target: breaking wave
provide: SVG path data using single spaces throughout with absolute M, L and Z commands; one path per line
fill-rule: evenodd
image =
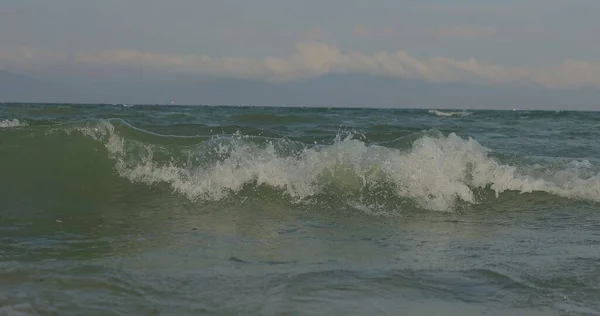
M 372 213 L 383 213 L 400 210 L 407 204 L 434 211 L 450 211 L 463 204 L 477 204 L 508 191 L 524 193 L 542 192 L 565 198 L 600 202 L 600 172 L 590 161 L 571 161 L 565 164 L 531 165 L 510 165 L 501 163 L 490 150 L 471 138 L 462 138 L 453 133 L 445 135 L 435 129 L 407 136 L 408 146 L 394 147 L 366 143 L 349 133 L 339 133 L 329 144 L 306 144 L 286 139 L 244 135 L 240 133 L 207 137 L 183 137 L 158 135 L 135 128 L 120 120 L 92 121 L 53 127 L 34 137 L 80 137 L 80 146 L 89 146 L 90 141 L 105 148 L 116 173 L 131 182 L 149 185 L 166 185 L 173 191 L 193 201 L 220 201 L 241 194 L 268 195 L 265 190 L 273 191 L 294 203 L 344 205 Z
M 461 111 L 447 111 L 433 110 L 429 110 L 428 113 L 433 114 L 434 114 L 437 116 L 445 117 L 458 116 L 468 116 L 472 114 L 472 112 L 469 112 L 465 110 Z

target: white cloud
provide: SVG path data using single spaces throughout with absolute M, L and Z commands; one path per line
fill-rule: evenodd
M 354 73 L 392 76 L 425 80 L 435 82 L 535 83 L 554 88 L 565 87 L 591 86 L 600 88 L 600 63 L 572 60 L 568 60 L 558 65 L 541 68 L 518 66 L 506 66 L 483 62 L 473 59 L 461 60 L 445 57 L 425 59 L 416 58 L 403 51 L 368 54 L 357 52 L 343 52 L 335 46 L 321 42 L 310 41 L 298 43 L 295 50 L 291 55 L 280 57 L 269 57 L 262 59 L 236 58 L 217 58 L 206 55 L 190 55 L 162 54 L 132 50 L 117 50 L 94 52 L 80 52 L 68 57 L 62 54 L 28 49 L 22 50 L 17 54 L 0 52 L 0 61 L 16 61 L 23 62 L 29 60 L 59 62 L 67 60 L 74 63 L 124 65 L 141 65 L 149 67 L 166 67 L 204 74 L 228 76 L 264 78 L 270 80 L 287 80 L 333 73 Z

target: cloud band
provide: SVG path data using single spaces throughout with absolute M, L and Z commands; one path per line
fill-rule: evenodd
M 48 62 L 57 63 L 124 65 L 140 65 L 148 67 L 169 68 L 209 75 L 261 78 L 274 81 L 289 80 L 316 76 L 332 73 L 351 73 L 381 75 L 425 80 L 430 82 L 505 83 L 533 83 L 552 88 L 580 87 L 587 86 L 600 88 L 600 63 L 574 60 L 566 60 L 562 64 L 540 68 L 520 66 L 506 66 L 482 62 L 473 59 L 461 60 L 444 57 L 421 59 L 414 57 L 403 51 L 366 54 L 359 52 L 343 52 L 336 46 L 321 42 L 311 41 L 298 43 L 294 52 L 288 56 L 257 59 L 224 57 L 218 58 L 206 55 L 185 55 L 152 53 L 132 49 L 91 52 L 80 52 L 69 55 L 42 50 L 26 49 L 7 51 L 0 51 L 0 61 L 12 63 Z

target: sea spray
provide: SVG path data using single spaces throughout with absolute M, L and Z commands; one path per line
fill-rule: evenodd
M 590 162 L 574 162 L 570 168 L 554 170 L 541 177 L 537 166 L 514 166 L 503 164 L 489 155 L 491 151 L 472 138 L 464 139 L 452 132 L 446 136 L 438 132 L 425 132 L 414 140 L 409 148 L 395 148 L 367 144 L 350 134 L 336 135 L 330 144 L 302 144 L 284 139 L 274 139 L 239 134 L 219 135 L 207 140 L 199 139 L 196 145 L 176 150 L 121 137 L 115 127 L 115 122 L 103 121 L 94 125 L 76 128 L 81 132 L 104 143 L 119 175 L 131 181 L 148 184 L 166 183 L 176 192 L 185 196 L 192 201 L 204 200 L 213 201 L 225 199 L 240 192 L 247 186 L 266 187 L 279 191 L 294 203 L 318 203 L 323 199 L 337 198 L 348 205 L 362 205 L 367 200 L 373 205 L 377 204 L 397 208 L 397 199 L 412 201 L 422 208 L 439 211 L 450 211 L 460 203 L 482 203 L 476 192 L 491 188 L 497 197 L 504 191 L 516 191 L 521 193 L 544 192 L 564 197 L 592 201 L 600 201 L 600 178 L 597 173 L 590 174 Z M 583 178 L 578 174 L 583 167 L 587 170 L 587 176 Z M 373 198 L 386 196 L 389 201 Z
M 21 122 L 20 120 L 16 119 L 8 120 L 10 119 L 6 119 L 4 120 L 0 120 L 0 128 L 5 128 L 22 127 L 27 126 L 29 125 L 25 122 Z

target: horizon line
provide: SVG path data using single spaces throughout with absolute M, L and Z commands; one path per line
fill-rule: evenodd
M 293 108 L 300 109 L 305 108 L 334 109 L 338 110 L 347 109 L 378 110 L 429 110 L 452 111 L 503 111 L 516 112 L 520 111 L 537 112 L 579 112 L 584 113 L 589 112 L 593 113 L 600 112 L 600 109 L 596 110 L 560 109 L 543 109 L 521 108 L 454 108 L 432 107 L 405 107 L 383 106 L 372 106 L 368 107 L 362 106 L 334 105 L 269 105 L 247 104 L 179 104 L 157 103 L 117 103 L 73 102 L 38 102 L 16 101 L 0 101 L 0 105 L 72 105 L 95 106 L 104 106 L 139 107 L 157 106 L 164 107 L 218 107 L 241 108 Z

